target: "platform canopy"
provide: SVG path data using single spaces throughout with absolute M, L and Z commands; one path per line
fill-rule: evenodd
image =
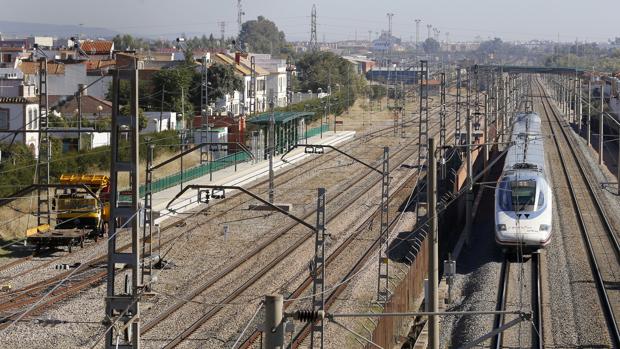
M 551 74 L 574 74 L 583 72 L 582 69 L 562 67 L 554 67 L 532 66 L 501 65 L 477 65 L 478 70 L 487 70 L 502 71 L 505 73 L 538 73 L 542 74 L 546 73 Z M 475 69 L 476 66 L 470 66 L 469 69 Z
M 275 124 L 282 124 L 298 119 L 310 117 L 314 116 L 316 114 L 313 112 L 273 112 Z M 271 117 L 272 112 L 266 112 L 257 115 L 247 120 L 247 122 L 257 125 L 268 125 Z

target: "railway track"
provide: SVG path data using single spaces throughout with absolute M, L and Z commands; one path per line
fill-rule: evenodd
M 544 347 L 543 332 L 542 296 L 540 264 L 540 253 L 533 253 L 528 261 L 522 260 L 518 262 L 512 262 L 508 257 L 503 261 L 500 273 L 500 282 L 498 292 L 498 297 L 496 310 L 502 311 L 513 310 L 531 311 L 532 316 L 531 323 L 519 324 L 507 329 L 493 337 L 491 347 L 497 349 L 509 347 L 525 347 L 542 349 Z M 497 329 L 507 324 L 508 320 L 506 314 L 497 314 L 494 320 L 494 329 Z M 524 300 L 520 294 L 512 294 L 516 292 L 520 292 L 525 288 L 531 291 L 530 298 Z M 525 283 L 525 276 L 523 270 L 529 268 L 530 272 L 530 282 L 524 285 L 520 283 Z M 514 309 L 514 305 L 530 308 L 528 309 Z M 529 338 L 523 338 L 524 333 L 530 333 Z M 517 281 L 517 285 L 512 286 L 511 282 Z M 513 270 L 517 271 L 518 275 L 514 275 Z
M 257 281 L 263 277 L 278 264 L 290 257 L 293 252 L 314 236 L 314 232 L 306 232 L 283 251 L 257 271 L 251 273 L 253 275 L 216 303 L 223 304 L 231 303 L 235 300 Z M 286 234 L 299 224 L 295 222 L 284 227 L 270 239 L 257 246 L 237 261 L 230 265 L 199 287 L 193 290 L 190 295 L 184 298 L 192 300 L 213 286 L 225 276 L 244 265 L 250 259 Z M 328 192 L 327 206 L 339 200 L 346 201 L 338 205 L 336 209 L 327 209 L 327 223 L 334 220 L 341 214 L 354 202 L 364 196 L 367 190 L 359 190 L 352 194 L 348 191 L 342 191 L 330 197 Z M 179 344 L 210 319 L 222 310 L 223 306 L 216 306 L 203 314 L 165 346 L 165 348 L 170 348 Z M 147 333 L 187 303 L 183 301 L 175 304 L 167 309 L 154 319 L 143 326 L 143 333 Z M 369 171 L 360 175 L 351 183 L 349 187 L 358 187 L 373 171 Z M 373 187 L 379 183 L 381 178 L 372 179 L 372 184 L 364 187 Z M 308 219 L 314 215 L 314 210 L 301 218 Z M 409 158 L 411 154 L 406 154 L 401 161 L 402 162 Z M 392 164 L 393 168 L 399 167 L 400 163 Z M 405 147 L 396 152 L 400 153 L 404 151 Z M 346 240 L 355 239 L 350 237 Z
M 620 249 L 618 243 L 617 233 L 612 226 L 588 173 L 566 130 L 569 127 L 565 121 L 560 118 L 542 84 L 538 80 L 537 84 L 543 108 L 550 125 L 551 132 L 559 154 L 563 171 L 568 182 L 572 205 L 575 211 L 580 231 L 584 241 L 593 274 L 610 336 L 611 343 L 616 347 L 620 347 L 620 337 L 617 320 L 620 315 L 620 289 L 613 285 L 620 285 Z
M 189 337 L 198 329 L 211 319 L 223 309 L 223 304 L 229 304 L 235 301 L 246 290 L 263 277 L 276 265 L 282 261 L 315 234 L 311 232 L 306 234 L 291 245 L 275 259 L 262 268 L 240 286 L 236 288 L 226 297 L 213 303 L 220 304 L 200 315 L 198 319 L 190 323 L 186 329 L 177 335 L 163 347 L 171 348 L 176 346 Z M 184 297 L 183 301 L 179 302 L 162 313 L 154 319 L 143 326 L 143 334 L 151 330 L 189 301 L 191 301 L 213 286 L 219 280 L 241 266 L 236 263 L 227 268 L 198 288 L 193 290 L 189 296 Z M 372 215 L 365 222 L 357 227 L 353 232 L 326 260 L 327 266 L 349 247 L 352 241 L 356 241 L 365 229 L 358 228 L 367 225 L 376 216 Z M 411 180 L 417 180 L 417 176 L 403 182 L 403 186 L 398 191 L 393 193 L 392 199 L 401 200 L 411 192 L 404 190 L 405 187 L 409 188 L 412 184 Z M 307 277 L 289 298 L 293 298 L 305 291 L 311 284 L 311 279 Z M 346 204 L 340 205 L 333 217 L 328 217 L 328 221 L 334 218 L 366 192 L 362 192 Z M 273 243 L 270 241 L 255 248 L 257 253 L 265 248 L 267 243 Z M 332 295 L 332 302 L 335 298 L 335 294 L 339 294 L 345 288 L 339 287 Z M 376 246 L 376 241 L 364 255 L 367 257 Z M 298 224 L 294 223 L 280 232 L 282 234 Z M 365 260 L 363 256 L 356 265 L 361 266 Z M 404 162 L 413 154 L 409 154 L 403 158 Z M 247 255 L 245 255 L 241 263 L 245 263 Z M 312 211 L 304 220 L 314 214 Z M 378 179 L 370 187 L 379 183 Z M 359 179 L 366 178 L 363 174 Z M 357 186 L 358 180 L 352 186 Z M 370 239 L 376 239 L 377 234 Z M 330 305 L 329 298 L 325 298 Z M 408 147 L 405 145 L 401 150 Z M 341 196 L 342 192 L 336 195 Z
M 41 300 L 53 286 L 70 275 L 72 271 L 68 271 L 5 294 L 0 299 L 0 329 L 4 328 L 14 318 L 22 311 Z M 106 255 L 101 255 L 78 267 L 81 270 L 73 271 L 75 274 L 49 296 L 54 302 L 43 301 L 31 310 L 31 314 L 37 314 L 50 305 L 76 294 L 89 286 L 94 285 L 104 280 L 106 275 L 105 271 L 92 272 L 93 269 L 99 269 L 99 265 L 105 262 Z M 276 174 L 275 179 L 288 178 L 277 184 L 281 185 L 293 180 L 297 177 L 289 172 L 304 171 L 304 166 L 310 166 L 311 161 L 306 161 L 290 170 Z M 190 219 L 204 212 L 210 208 L 205 208 L 187 217 L 176 221 L 162 228 L 162 232 L 181 226 Z M 67 256 L 59 256 L 28 270 L 15 275 L 12 279 L 41 269 Z M 390 133 L 393 127 L 389 127 L 373 131 L 365 135 L 366 140 L 382 137 Z M 228 210 L 241 207 L 251 200 L 246 199 L 226 210 L 211 216 L 201 224 L 207 223 L 225 215 Z M 325 155 L 324 163 L 337 158 L 340 154 L 334 153 Z M 163 247 L 181 234 L 177 235 L 161 242 Z M 264 180 L 251 187 L 256 188 L 266 184 L 269 180 Z M 228 202 L 239 195 L 239 193 L 235 193 L 228 198 Z M 130 248 L 130 244 L 126 244 L 119 249 L 121 250 Z M 222 205 L 227 201 L 223 201 L 210 206 Z M 344 146 L 349 145 L 356 142 L 351 141 Z

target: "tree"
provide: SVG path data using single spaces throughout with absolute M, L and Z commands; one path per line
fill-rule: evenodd
M 439 42 L 432 38 L 428 38 L 422 43 L 423 48 L 426 53 L 436 53 L 440 51 L 440 46 Z
M 227 94 L 243 90 L 243 80 L 235 74 L 233 66 L 214 63 L 209 68 L 207 74 L 207 79 L 209 84 L 208 89 L 208 103 L 215 103 L 219 98 L 223 98 Z M 199 110 L 201 103 L 201 98 L 203 78 L 202 74 L 197 73 L 193 76 L 192 83 L 192 92 L 190 98 L 195 108 Z
M 342 88 L 351 84 L 355 90 L 359 90 L 357 83 L 359 79 L 350 62 L 330 52 L 310 52 L 301 56 L 295 63 L 298 74 L 300 91 L 305 91 L 309 90 L 316 91 L 320 88 L 326 93 L 330 84 L 333 91 L 338 85 Z
M 243 23 L 238 39 L 240 43 L 246 45 L 247 51 L 258 53 L 266 53 L 277 54 L 288 51 L 287 45 L 284 32 L 280 31 L 274 23 L 260 15 L 256 20 L 251 20 Z
M 122 35 L 118 34 L 112 40 L 114 43 L 115 49 L 120 50 L 130 50 L 128 49 L 137 50 L 143 49 L 145 50 L 149 49 L 149 43 L 141 38 L 135 38 L 131 35 L 127 34 Z
M 187 65 L 184 65 L 169 69 L 163 69 L 154 74 L 152 79 L 153 89 L 160 100 L 163 99 L 163 106 L 164 110 L 173 111 L 179 113 L 183 113 L 186 117 L 193 115 L 193 106 L 189 98 L 192 89 L 197 88 L 191 84 L 194 80 L 194 75 L 197 74 L 193 66 Z M 162 107 L 158 105 L 158 107 L 152 108 L 158 110 Z M 197 89 L 200 89 L 199 85 Z

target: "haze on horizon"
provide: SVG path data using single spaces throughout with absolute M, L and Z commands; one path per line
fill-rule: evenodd
M 369 35 L 373 38 L 388 27 L 387 12 L 393 13 L 393 34 L 406 41 L 415 37 L 415 18 L 421 19 L 420 39 L 426 39 L 428 23 L 441 30 L 440 39 L 445 40 L 448 31 L 450 41 L 466 41 L 479 37 L 483 39 L 499 37 L 505 40 L 527 40 L 534 39 L 571 42 L 576 40 L 603 42 L 620 35 L 618 15 L 620 11 L 620 0 L 601 0 L 594 4 L 588 1 L 532 0 L 511 1 L 499 0 L 477 0 L 473 1 L 439 0 L 416 3 L 410 0 L 392 0 L 387 2 L 342 0 L 338 1 L 267 0 L 253 1 L 243 0 L 244 22 L 261 15 L 273 21 L 285 34 L 288 40 L 308 40 L 310 35 L 310 15 L 313 2 L 317 7 L 317 32 L 319 41 L 331 41 L 351 39 L 368 39 Z M 104 7 L 100 1 L 84 0 L 77 2 L 63 0 L 55 2 L 35 0 L 21 2 L 13 2 L 0 13 L 0 20 L 54 24 L 82 25 L 86 27 L 100 27 L 134 35 L 154 38 L 177 36 L 185 33 L 190 36 L 214 33 L 217 38 L 220 34 L 219 22 L 226 22 L 226 37 L 237 34 L 237 1 L 163 0 L 107 0 Z

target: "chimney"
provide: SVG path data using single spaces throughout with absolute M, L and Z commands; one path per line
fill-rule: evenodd
M 240 64 L 241 53 L 239 52 L 235 52 L 235 62 L 236 64 Z

